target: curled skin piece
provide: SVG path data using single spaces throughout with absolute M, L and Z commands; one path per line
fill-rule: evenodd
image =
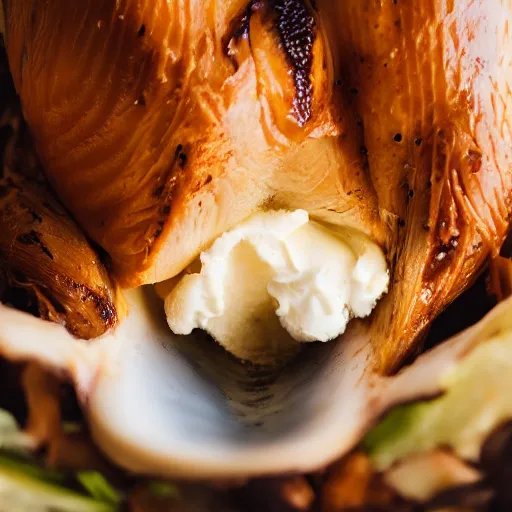
M 12 289 L 17 289 L 18 305 L 28 308 L 39 316 L 65 325 L 69 332 L 80 338 L 89 339 L 99 337 L 117 324 L 123 314 L 123 300 L 115 284 L 111 279 L 99 256 L 84 235 L 52 193 L 45 181 L 26 126 L 22 120 L 10 80 L 5 72 L 5 55 L 0 56 L 0 81 L 6 104 L 1 106 L 0 127 L 3 151 L 0 172 L 0 279 Z M 8 292 L 4 299 L 10 300 L 12 293 Z M 22 299 L 19 290 L 23 290 Z
M 313 219 L 360 229 L 384 247 L 392 272 L 392 287 L 374 314 L 370 336 L 381 372 L 393 372 L 412 349 L 433 318 L 474 280 L 489 256 L 497 253 L 509 226 L 511 185 L 512 35 L 508 28 L 512 7 L 506 0 L 393 2 L 309 0 L 240 1 L 96 0 L 70 3 L 63 0 L 4 0 L 9 61 L 22 105 L 51 184 L 86 232 L 112 256 L 114 273 L 125 287 L 161 281 L 177 274 L 220 235 L 259 209 L 305 209 Z

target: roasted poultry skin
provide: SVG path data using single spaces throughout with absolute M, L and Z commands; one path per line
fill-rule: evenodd
M 385 368 L 396 368 L 411 348 L 411 343 L 443 308 L 471 284 L 487 259 L 497 255 L 509 226 L 511 209 L 512 139 L 512 35 L 508 28 L 512 13 L 512 3 L 506 0 L 457 1 L 381 2 L 379 8 L 375 2 L 354 0 L 337 3 L 331 18 L 338 27 L 344 18 L 352 21 L 340 35 L 341 61 L 351 88 L 358 91 L 353 104 L 363 123 L 371 178 L 377 192 L 379 209 L 391 212 L 400 219 L 389 256 L 394 268 L 394 288 L 378 309 L 374 318 L 373 340 Z
M 352 129 L 340 95 L 335 94 L 332 61 L 318 15 L 309 4 L 294 3 L 275 10 L 271 3 L 251 7 L 245 2 L 119 2 L 114 0 L 83 2 L 5 1 L 9 61 L 25 114 L 53 187 L 87 232 L 112 255 L 115 273 L 125 287 L 161 281 L 176 274 L 219 235 L 262 207 L 304 208 L 337 222 L 348 223 L 382 237 L 375 194 L 361 156 L 362 139 L 348 132 Z M 42 32 L 55 29 L 55 36 L 39 37 Z
M 111 255 L 115 277 L 126 287 L 161 281 L 177 274 L 220 234 L 261 208 L 307 209 L 314 218 L 363 230 L 386 249 L 394 284 L 372 318 L 372 339 L 382 371 L 391 372 L 409 352 L 432 318 L 471 283 L 489 257 L 496 254 L 508 229 L 511 204 L 512 35 L 508 28 L 512 7 L 509 0 L 419 0 L 343 0 L 204 1 L 194 0 L 93 0 L 70 2 L 63 0 L 4 0 L 7 48 L 15 85 L 50 183 L 86 233 Z
M 117 325 L 124 313 L 124 301 L 117 286 L 110 276 L 98 253 L 55 196 L 45 179 L 27 127 L 22 118 L 14 88 L 9 73 L 4 49 L 0 47 L 0 86 L 2 93 L 0 107 L 0 301 L 6 301 L 36 314 L 42 318 L 63 324 L 74 335 L 82 339 L 96 338 Z

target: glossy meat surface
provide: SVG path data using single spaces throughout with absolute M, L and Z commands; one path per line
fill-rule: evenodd
M 136 2 L 105 0 L 82 2 L 6 1 L 7 43 L 12 71 L 26 114 L 50 178 L 58 193 L 88 233 L 110 253 L 122 282 L 128 286 L 163 280 L 177 273 L 217 236 L 263 206 L 301 208 L 375 232 L 380 232 L 374 193 L 361 159 L 361 141 L 349 129 L 341 98 L 334 98 L 332 65 L 317 13 L 308 5 L 295 2 L 301 9 L 287 27 L 281 27 L 289 36 L 285 53 L 280 42 L 286 38 L 278 29 L 289 14 L 268 3 L 246 13 L 246 5 L 240 2 L 164 1 Z M 309 61 L 293 74 L 292 56 L 298 63 L 304 56 L 302 42 L 308 40 Z M 295 87 L 307 98 L 300 100 Z M 302 28 L 302 16 L 309 17 Z
M 512 35 L 509 28 L 512 15 L 511 0 L 421 0 L 413 3 L 400 0 L 315 0 L 232 1 L 166 0 L 91 0 L 80 2 L 29 0 L 5 0 L 7 44 L 14 79 L 50 181 L 85 231 L 112 255 L 115 272 L 125 286 L 158 281 L 175 275 L 217 236 L 260 208 L 303 208 L 322 221 L 359 227 L 386 248 L 393 275 L 393 287 L 373 318 L 375 346 L 385 371 L 392 370 L 407 354 L 433 317 L 470 284 L 488 257 L 498 251 L 509 224 L 511 183 Z
M 7 66 L 7 60 L 4 49 L 0 47 L 0 89 L 2 93 L 0 101 L 0 300 L 30 311 L 41 317 L 64 325 L 70 333 L 82 339 L 96 338 L 117 325 L 124 313 L 124 301 L 116 284 L 111 278 L 98 253 L 55 196 L 45 180 L 26 125 L 23 121 Z
M 410 349 L 411 342 L 448 303 L 473 281 L 486 258 L 496 255 L 508 227 L 511 208 L 512 138 L 512 35 L 508 26 L 512 19 L 512 2 L 505 0 L 457 1 L 423 0 L 419 2 L 375 2 L 367 0 L 350 0 L 334 3 L 332 17 L 334 26 L 341 26 L 343 20 L 350 20 L 338 34 L 341 68 L 351 88 L 358 91 L 353 100 L 353 107 L 363 123 L 371 178 L 377 192 L 380 211 L 387 211 L 398 218 L 396 238 L 389 255 L 394 264 L 394 289 L 382 304 L 375 319 L 375 341 L 385 366 L 394 368 Z

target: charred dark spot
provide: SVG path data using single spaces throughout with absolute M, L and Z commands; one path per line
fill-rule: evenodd
M 212 180 L 212 176 L 210 175 L 208 175 L 205 181 L 204 185 L 205 185 L 209 184 Z
M 146 107 L 146 100 L 143 94 L 141 94 L 136 101 L 136 105 L 144 107 L 145 105 Z
M 185 153 L 181 152 L 178 156 L 178 161 L 179 165 L 181 168 L 185 167 L 185 166 L 187 162 L 187 157 Z
M 41 215 L 36 212 L 32 207 L 24 201 L 21 195 L 21 193 L 18 193 L 18 197 L 17 198 L 19 207 L 22 209 L 26 210 L 31 217 L 33 223 L 37 222 L 42 224 L 43 220 L 43 219 Z
M 416 138 L 414 142 L 416 146 L 420 146 L 422 143 L 422 138 Z
M 480 152 L 471 150 L 468 153 L 467 158 L 470 166 L 470 170 L 473 174 L 477 173 L 481 170 L 482 164 L 482 155 Z
M 165 188 L 162 184 L 162 186 L 157 187 L 154 191 L 153 195 L 156 197 L 160 197 L 163 193 Z
M 398 223 L 399 227 L 405 227 L 406 223 L 405 224 L 405 220 L 401 219 L 399 219 Z
M 393 138 L 394 141 L 398 143 L 400 143 L 402 140 L 402 134 L 400 133 L 396 133 Z
M 36 231 L 32 230 L 28 233 L 17 236 L 17 240 L 20 244 L 29 246 L 30 245 L 38 245 L 46 256 L 53 260 L 54 258 L 51 252 L 42 242 L 39 235 Z
M 368 150 L 366 146 L 364 145 L 363 145 L 360 150 L 362 154 L 366 156 L 367 154 L 368 156 Z
M 338 78 L 335 82 L 335 86 L 341 87 L 340 86 L 342 85 L 342 81 L 339 79 Z
M 99 315 L 102 320 L 108 325 L 112 324 L 116 316 L 116 312 L 115 309 L 110 301 L 98 301 L 97 304 L 99 311 Z
M 28 233 L 20 235 L 17 237 L 17 241 L 23 245 L 35 245 L 40 243 L 40 240 L 38 235 L 35 231 L 31 231 Z
M 54 259 L 53 255 L 49 249 L 44 245 L 41 242 L 40 247 L 44 254 L 45 254 L 52 260 Z
M 142 37 L 144 36 L 146 32 L 146 28 L 145 24 L 142 24 L 139 29 L 137 33 L 138 37 Z
M 29 212 L 32 217 L 33 222 L 35 222 L 42 223 L 43 219 L 39 214 L 32 209 L 29 209 Z
M 310 78 L 313 58 L 312 52 L 316 34 L 316 25 L 314 17 L 306 5 L 305 0 L 274 0 L 273 6 L 278 16 L 276 25 L 280 41 L 293 75 L 295 90 L 295 96 L 293 102 L 293 111 L 299 125 L 303 127 L 312 116 L 312 86 Z
M 162 214 L 165 215 L 169 215 L 169 214 L 171 210 L 171 209 L 170 205 L 165 205 L 162 209 Z
M 357 88 L 354 87 L 350 89 L 350 93 L 354 95 L 357 95 L 359 92 Z
M 411 188 L 408 193 L 409 198 L 413 198 L 414 196 L 414 192 Z
M 182 144 L 178 144 L 175 151 L 175 157 L 177 158 L 180 154 L 183 148 Z
M 117 312 L 116 308 L 108 294 L 103 295 L 90 289 L 85 285 L 71 280 L 67 280 L 67 285 L 69 289 L 75 290 L 79 297 L 82 303 L 92 303 L 99 317 L 103 321 L 103 326 L 94 326 L 85 316 L 80 323 L 74 326 L 67 326 L 72 334 L 85 338 L 89 338 L 91 334 L 91 325 L 93 328 L 92 333 L 95 337 L 104 331 L 104 326 L 108 329 L 114 326 L 117 322 Z

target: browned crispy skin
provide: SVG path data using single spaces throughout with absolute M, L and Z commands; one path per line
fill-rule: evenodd
M 341 97 L 334 96 L 332 62 L 319 17 L 309 3 L 296 2 L 292 9 L 276 8 L 288 2 L 259 2 L 247 10 L 247 2 L 210 0 L 164 1 L 89 0 L 84 2 L 25 0 L 4 2 L 8 27 L 7 42 L 11 68 L 22 101 L 24 114 L 32 130 L 49 178 L 61 198 L 89 234 L 112 255 L 115 271 L 124 286 L 160 281 L 176 274 L 216 237 L 261 207 L 305 208 L 325 219 L 355 225 L 382 241 L 383 234 L 373 190 L 361 156 L 361 139 L 347 131 L 348 117 Z
M 379 208 L 399 218 L 396 242 L 389 253 L 394 269 L 392 291 L 380 306 L 374 319 L 374 339 L 384 369 L 394 369 L 410 350 L 413 342 L 436 315 L 471 283 L 489 255 L 496 255 L 508 228 L 511 209 L 512 135 L 512 34 L 508 28 L 512 18 L 512 2 L 505 0 L 456 1 L 422 0 L 417 2 L 353 0 L 332 3 L 329 18 L 335 27 L 345 26 L 338 34 L 340 72 L 350 87 L 359 91 L 353 98 L 353 109 L 362 120 L 371 176 L 379 199 Z
M 393 274 L 392 288 L 373 316 L 373 339 L 383 371 L 392 371 L 410 351 L 433 317 L 471 283 L 490 254 L 496 253 L 508 228 L 511 202 L 512 35 L 508 29 L 512 16 L 511 0 L 420 0 L 416 2 L 389 0 L 309 0 L 237 1 L 161 0 L 129 1 L 4 0 L 10 63 L 23 106 L 48 175 L 57 192 L 87 232 L 111 254 L 118 277 L 127 286 L 162 280 L 177 273 L 217 236 L 260 207 L 304 208 L 325 221 L 359 227 L 385 247 Z
M 96 338 L 117 324 L 120 314 L 116 288 L 112 283 L 96 252 L 92 249 L 82 233 L 44 187 L 27 180 L 11 179 L 7 185 L 0 183 L 0 194 L 5 194 L 0 200 L 0 266 L 11 286 L 25 289 L 37 302 L 39 315 L 43 318 L 64 324 L 71 333 L 82 339 Z
M 0 145 L 2 149 L 0 167 L 0 281 L 6 282 L 10 288 L 23 289 L 25 293 L 21 306 L 28 307 L 42 317 L 63 324 L 73 334 L 82 339 L 89 339 L 97 337 L 116 325 L 124 311 L 124 304 L 115 284 L 110 278 L 98 255 L 82 232 L 54 196 L 44 179 L 38 160 L 25 125 L 22 120 L 9 77 L 5 73 L 5 55 L 0 52 L 0 83 L 3 94 L 0 110 Z

